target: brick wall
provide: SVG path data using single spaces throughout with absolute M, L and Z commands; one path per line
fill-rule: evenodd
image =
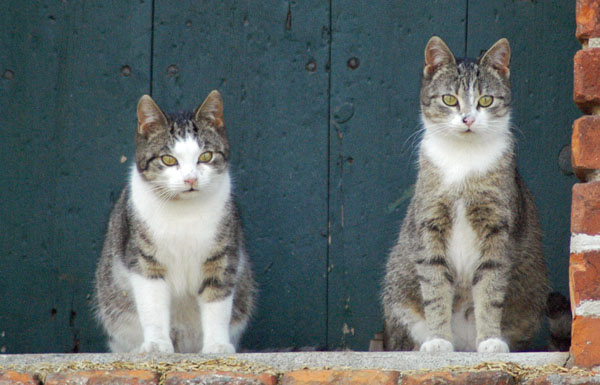
M 99 370 L 65 371 L 43 375 L 17 371 L 0 371 L 0 385 L 57 385 L 62 384 L 85 385 L 113 384 L 136 385 L 222 385 L 226 384 L 241 385 L 324 385 L 328 384 L 345 385 L 433 385 L 441 384 L 452 385 L 476 384 L 481 385 L 600 385 L 600 376 L 596 376 L 591 373 L 566 371 L 552 373 L 541 370 L 524 374 L 514 368 L 509 367 L 486 370 L 474 370 L 469 368 L 423 372 L 405 372 L 369 369 L 339 369 L 313 370 L 309 369 L 297 370 L 281 373 L 253 373 L 211 370 L 179 371 L 164 373 L 148 370 Z
M 574 55 L 574 100 L 585 115 L 575 121 L 573 125 L 572 142 L 572 162 L 574 170 L 581 182 L 573 186 L 571 224 L 570 290 L 573 318 L 571 351 L 576 365 L 588 367 L 600 366 L 600 171 L 600 103 L 600 0 L 576 0 L 576 35 L 582 44 L 582 49 Z
M 86 385 L 113 384 L 138 385 L 222 385 L 226 384 L 241 385 L 324 385 L 328 384 L 345 385 L 432 385 L 440 384 L 453 385 L 475 384 L 480 385 L 572 385 L 600 385 L 600 376 L 595 376 L 591 373 L 546 373 L 542 370 L 524 375 L 510 368 L 486 370 L 458 370 L 454 369 L 425 372 L 403 372 L 371 369 L 313 370 L 308 369 L 279 373 L 253 373 L 222 371 L 194 371 L 161 373 L 149 370 L 111 370 L 65 371 L 43 375 L 14 371 L 0 371 L 0 385 L 57 385 L 61 384 Z

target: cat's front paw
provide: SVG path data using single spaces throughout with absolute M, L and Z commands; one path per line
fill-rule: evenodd
M 453 344 L 449 341 L 445 339 L 439 338 L 435 338 L 430 340 L 423 343 L 420 348 L 420 351 L 425 352 L 453 352 L 454 350 Z
M 139 353 L 173 353 L 174 349 L 173 345 L 170 339 L 168 340 L 154 340 L 146 341 L 142 344 L 138 350 Z
M 481 353 L 509 353 L 509 347 L 505 342 L 498 338 L 489 338 L 479 343 L 477 351 Z
M 232 344 L 228 343 L 220 344 L 217 343 L 213 344 L 209 344 L 203 347 L 202 349 L 202 353 L 235 353 L 235 348 Z

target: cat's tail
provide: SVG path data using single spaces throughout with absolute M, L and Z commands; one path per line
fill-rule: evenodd
M 549 294 L 547 301 L 546 313 L 549 321 L 549 329 L 550 335 L 548 349 L 550 351 L 568 351 L 571 343 L 571 328 L 572 316 L 570 308 L 570 300 L 559 292 L 553 292 Z

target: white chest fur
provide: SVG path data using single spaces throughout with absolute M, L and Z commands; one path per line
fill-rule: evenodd
M 459 199 L 455 204 L 453 222 L 451 233 L 449 240 L 447 253 L 451 263 L 455 269 L 458 281 L 468 286 L 472 282 L 473 273 L 478 263 L 480 256 L 480 246 L 476 235 L 471 225 L 467 219 L 463 200 Z
M 227 173 L 212 192 L 193 199 L 182 200 L 162 201 L 153 193 L 149 184 L 145 182 L 134 167 L 131 177 L 131 197 L 135 211 L 139 215 L 150 231 L 150 235 L 156 248 L 155 258 L 167 267 L 167 282 L 175 294 L 196 293 L 201 283 L 202 277 L 201 265 L 204 260 L 209 257 L 211 252 L 215 245 L 218 226 L 226 211 L 226 205 L 230 195 L 231 185 L 230 178 Z
M 466 287 L 470 287 L 473 279 L 473 274 L 478 264 L 480 257 L 480 246 L 476 234 L 467 218 L 463 200 L 459 199 L 455 204 L 452 229 L 448 244 L 447 254 L 451 265 L 455 268 L 457 284 Z M 476 330 L 473 312 L 465 312 L 473 303 L 469 300 L 459 309 L 452 316 L 453 341 L 456 349 L 462 351 L 476 351 Z
M 484 173 L 490 170 L 494 167 L 510 146 L 510 138 L 504 135 L 490 136 L 465 140 L 433 134 L 426 131 L 421 144 L 421 149 L 430 161 L 441 170 L 442 182 L 446 185 L 450 185 L 460 183 L 468 176 L 473 173 Z

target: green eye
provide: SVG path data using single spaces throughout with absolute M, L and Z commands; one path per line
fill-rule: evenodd
M 167 166 L 173 166 L 177 164 L 178 163 L 176 158 L 172 156 L 168 155 L 164 155 L 159 159 Z
M 458 103 L 458 101 L 456 97 L 452 95 L 448 94 L 442 96 L 442 99 L 445 104 L 449 106 L 456 106 Z
M 490 106 L 493 102 L 493 97 L 488 95 L 485 95 L 481 97 L 478 102 L 479 106 L 483 107 L 485 108 Z
M 203 163 L 209 162 L 212 158 L 213 157 L 213 153 L 211 151 L 207 151 L 207 152 L 202 153 L 199 158 L 199 161 Z

